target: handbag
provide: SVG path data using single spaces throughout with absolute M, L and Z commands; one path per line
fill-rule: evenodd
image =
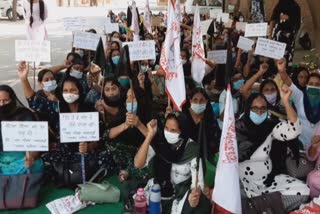
M 111 184 L 107 181 L 104 180 L 102 183 L 95 183 L 93 182 L 97 176 L 98 176 L 103 172 L 104 172 L 104 176 L 107 175 L 107 170 L 103 168 L 102 167 L 90 180 L 90 181 L 85 184 L 79 184 L 80 200 L 83 201 L 91 201 L 95 203 L 115 203 L 119 202 L 120 198 L 120 190 L 116 187 Z
M 42 177 L 43 173 L 33 173 L 29 174 L 9 175 L 1 175 L 0 178 L 0 210 L 16 209 L 27 208 L 33 208 L 37 206 L 39 199 L 39 193 L 41 185 Z
M 308 160 L 304 152 L 300 152 L 300 155 L 299 160 L 295 160 L 290 154 L 286 159 L 286 166 L 288 175 L 289 175 L 298 179 L 305 180 L 308 174 L 314 169 L 315 165 L 315 163 Z
M 54 162 L 52 165 L 55 172 L 55 178 L 56 182 L 59 187 L 66 187 L 74 189 L 78 186 L 77 185 L 82 183 L 82 172 L 81 165 L 80 161 L 78 162 L 73 163 L 67 160 L 65 160 L 61 162 Z M 85 169 L 86 175 L 87 177 L 91 177 L 98 169 L 98 163 L 95 158 L 91 159 L 85 159 Z
M 249 214 L 264 214 L 262 213 L 269 214 L 286 214 L 286 212 L 284 206 L 282 202 L 281 193 L 279 192 L 274 192 L 267 194 L 263 194 L 260 196 L 249 198 L 243 199 L 242 202 L 242 213 Z

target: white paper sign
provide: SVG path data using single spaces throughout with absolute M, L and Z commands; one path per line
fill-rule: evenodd
M 118 32 L 119 32 L 119 27 L 118 23 L 106 23 L 105 26 L 105 32 L 106 34 L 110 34 L 115 31 Z
M 209 14 L 210 14 L 210 18 L 214 18 L 213 19 L 217 18 L 220 13 L 223 13 L 222 9 L 210 9 Z
M 236 29 L 239 31 L 245 32 L 246 28 L 247 22 L 236 22 Z
M 268 28 L 268 23 L 250 23 L 246 24 L 245 33 L 245 37 L 256 37 L 267 36 Z
M 15 60 L 19 62 L 21 61 L 34 62 L 45 62 L 50 63 L 51 61 L 51 50 L 50 41 L 45 41 L 41 42 L 28 40 L 15 40 Z
M 263 38 L 258 38 L 257 44 L 255 50 L 255 54 L 258 55 L 264 56 L 275 59 L 282 59 L 285 53 L 286 45 L 287 44 L 279 42 Z
M 207 35 L 207 32 L 210 25 L 212 21 L 213 20 L 204 20 L 206 21 L 201 21 L 201 29 L 202 35 Z
M 105 17 L 91 17 L 86 19 L 88 20 L 86 22 L 87 24 L 86 28 L 90 29 L 92 28 L 98 31 L 103 31 L 106 23 L 110 23 L 110 19 L 108 19 Z
M 155 48 L 155 44 L 154 40 L 147 40 L 149 41 L 145 41 L 129 42 L 123 43 L 123 46 L 128 45 L 129 51 L 130 61 L 137 61 L 144 60 L 155 59 L 156 57 Z
M 63 18 L 64 29 L 67 31 L 79 31 L 83 30 L 83 28 L 87 25 L 86 23 L 86 19 L 82 17 L 65 17 L 67 18 Z
M 208 51 L 207 56 L 208 59 L 213 60 L 217 64 L 226 64 L 227 60 L 227 50 L 216 50 L 214 51 Z
M 221 19 L 222 21 L 223 22 L 225 23 L 229 21 L 229 15 L 230 17 L 229 13 L 221 13 L 217 15 L 217 20 L 219 23 Z
M 60 133 L 61 143 L 83 142 L 94 141 L 98 141 L 99 139 L 99 117 L 98 112 L 90 112 L 86 113 L 60 113 Z
M 78 31 L 74 33 L 74 36 L 73 47 L 78 48 L 84 49 L 87 50 L 91 50 L 95 51 L 99 42 L 100 38 L 100 35 L 92 33 L 84 32 L 82 32 Z
M 3 146 L 3 151 L 48 151 L 48 142 L 49 144 L 48 135 L 48 122 L 34 122 L 6 121 L 2 121 L 1 126 Z
M 255 41 L 252 40 L 241 36 L 240 37 L 238 41 L 237 47 L 245 51 L 249 51 L 252 50 L 253 46 L 255 42 Z

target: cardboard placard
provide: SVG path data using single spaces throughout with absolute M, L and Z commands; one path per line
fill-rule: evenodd
M 100 141 L 99 140 L 99 116 L 98 112 L 88 112 L 86 113 L 60 113 L 60 137 L 61 143 L 84 142 Z
M 118 32 L 119 32 L 119 24 L 117 23 L 106 23 L 105 26 L 105 32 L 106 34 L 110 34 L 115 31 Z
M 208 51 L 207 56 L 208 59 L 213 60 L 217 64 L 226 64 L 227 60 L 227 50 L 216 50 L 214 51 Z
M 209 13 L 210 17 L 210 18 L 215 19 L 217 18 L 220 13 L 223 13 L 222 9 L 210 9 Z
M 48 122 L 35 122 L 27 121 L 29 122 L 13 121 L 1 121 L 1 128 L 2 136 L 3 150 L 6 151 L 48 151 L 49 149 L 48 144 L 49 146 L 48 129 Z
M 207 32 L 209 27 L 212 22 L 212 20 L 204 20 L 206 21 L 201 21 L 201 29 L 202 35 L 207 35 Z
M 258 38 L 258 39 L 255 50 L 255 54 L 258 55 L 264 56 L 275 59 L 282 59 L 285 53 L 286 45 L 285 43 L 278 42 L 276 41 L 263 38 Z
M 128 45 L 129 49 L 129 51 L 130 61 L 134 61 L 147 60 L 156 59 L 155 46 L 155 41 L 153 40 L 149 40 L 147 41 L 143 41 L 129 42 L 123 43 L 123 46 Z
M 15 60 L 19 62 L 21 61 L 34 62 L 45 62 L 50 63 L 51 61 L 51 45 L 50 41 L 41 41 L 43 42 L 28 40 L 15 40 Z
M 258 37 L 267 36 L 268 30 L 268 23 L 248 23 L 247 25 L 246 23 L 245 33 L 245 37 Z
M 241 35 L 238 41 L 237 47 L 245 51 L 249 51 L 252 50 L 253 46 L 255 42 L 255 41 L 252 40 L 244 37 L 242 36 Z
M 73 42 L 73 47 L 87 50 L 91 50 L 95 51 L 99 42 L 100 36 L 100 35 L 92 33 L 78 31 L 74 33 Z
M 64 29 L 67 31 L 80 31 L 84 29 L 87 25 L 86 20 L 84 17 L 65 17 L 64 19 L 63 17 L 63 21 Z

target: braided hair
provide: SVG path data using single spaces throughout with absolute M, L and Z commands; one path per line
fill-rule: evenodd
M 40 17 L 40 18 L 43 22 L 45 18 L 44 9 L 44 2 L 43 0 L 39 0 Z M 30 26 L 31 28 L 34 20 L 33 17 L 33 0 L 30 0 L 30 14 L 31 12 L 30 21 Z

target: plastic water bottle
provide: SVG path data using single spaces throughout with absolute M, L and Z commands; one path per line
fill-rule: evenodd
M 146 198 L 144 194 L 144 190 L 143 188 L 139 188 L 136 195 L 134 202 L 134 214 L 146 214 L 147 210 L 147 202 Z
M 152 187 L 150 195 L 149 206 L 149 214 L 160 214 L 161 212 L 161 198 L 160 185 L 158 184 L 154 184 Z

